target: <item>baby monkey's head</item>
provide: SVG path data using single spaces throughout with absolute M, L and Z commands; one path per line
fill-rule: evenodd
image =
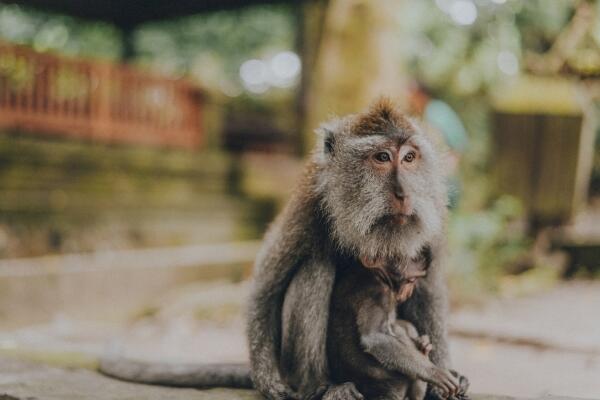
M 397 302 L 402 303 L 409 299 L 412 295 L 420 278 L 426 277 L 430 261 L 429 249 L 424 249 L 417 258 L 407 259 L 399 259 L 377 260 L 361 258 L 361 264 L 365 267 L 372 270 L 381 278 L 383 282 L 393 290 Z

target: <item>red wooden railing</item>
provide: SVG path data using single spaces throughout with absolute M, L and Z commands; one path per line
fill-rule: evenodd
M 105 142 L 126 143 L 194 148 L 200 144 L 202 135 L 200 124 L 201 106 L 199 91 L 186 81 L 161 77 L 123 65 L 76 59 L 38 53 L 29 48 L 0 42 L 0 128 L 6 128 L 29 131 L 36 134 L 67 136 Z

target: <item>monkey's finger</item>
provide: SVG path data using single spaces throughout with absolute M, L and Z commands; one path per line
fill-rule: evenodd
M 446 380 L 443 377 L 439 380 L 433 381 L 432 383 L 437 386 L 442 393 L 443 398 L 445 399 L 451 394 L 452 390 L 452 385 Z
M 458 377 L 449 370 L 445 370 L 444 373 L 445 378 L 454 386 L 457 388 L 460 388 L 460 381 Z
M 437 384 L 435 389 L 431 390 L 431 394 L 432 394 L 434 399 L 432 400 L 446 400 L 446 399 L 448 396 L 446 392 L 443 388 L 443 386 L 437 386 Z
M 451 374 L 452 380 L 453 385 L 455 385 L 455 392 L 456 394 L 460 392 L 461 390 L 461 384 L 460 379 Z
M 445 387 L 448 392 L 448 395 L 451 396 L 458 393 L 458 391 L 459 387 L 456 385 L 450 380 L 445 380 L 444 383 Z
M 444 376 L 443 381 L 444 386 L 448 392 L 449 395 L 453 395 L 457 393 L 459 389 L 459 386 L 455 380 L 455 378 L 449 374 L 448 374 Z

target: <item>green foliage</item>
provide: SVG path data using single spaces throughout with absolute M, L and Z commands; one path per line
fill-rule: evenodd
M 239 67 L 247 59 L 264 57 L 279 51 L 294 48 L 295 28 L 291 7 L 268 5 L 192 16 L 173 21 L 149 24 L 139 29 L 136 35 L 136 48 L 140 55 L 140 61 L 158 68 L 164 72 L 177 75 L 188 73 L 201 82 L 204 87 L 234 93 L 242 91 L 239 79 Z
M 509 268 L 526 257 L 531 245 L 531 241 L 526 235 L 523 225 L 519 223 L 522 216 L 522 210 L 518 201 L 508 196 L 503 196 L 495 201 L 488 210 L 476 212 L 465 212 L 458 211 L 451 216 L 449 224 L 449 247 L 453 250 L 450 255 L 450 279 L 456 293 L 469 293 L 475 291 L 487 292 L 499 290 L 499 277 L 507 273 Z
M 108 59 L 113 60 L 118 58 L 121 53 L 121 35 L 115 27 L 105 23 L 81 21 L 66 16 L 52 15 L 31 10 L 15 5 L 8 5 L 0 3 L 0 39 L 15 43 L 28 45 L 41 52 L 54 51 L 69 55 Z
M 406 2 L 404 9 L 399 14 L 398 24 L 403 33 L 403 52 L 409 61 L 411 71 L 422 80 L 445 96 L 461 96 L 483 94 L 496 84 L 504 81 L 517 73 L 524 54 L 529 51 L 542 52 L 548 49 L 558 34 L 563 29 L 573 12 L 574 2 L 563 0 L 508 0 L 502 4 L 489 0 L 472 0 L 476 8 L 477 17 L 471 25 L 461 25 L 454 20 L 451 13 L 452 1 L 444 0 L 425 0 L 418 2 Z
M 452 15 L 452 6 L 460 1 L 454 0 L 426 0 L 418 2 L 406 2 L 398 16 L 398 26 L 402 33 L 401 49 L 407 61 L 409 72 L 433 91 L 435 97 L 444 99 L 457 111 L 464 123 L 470 138 L 469 148 L 461 158 L 460 174 L 464 186 L 461 202 L 463 213 L 472 212 L 482 213 L 489 205 L 489 171 L 491 127 L 491 108 L 488 94 L 496 87 L 516 77 L 521 72 L 524 55 L 529 52 L 541 53 L 547 50 L 570 19 L 574 9 L 574 2 L 563 0 L 508 0 L 504 1 L 480 0 L 466 0 L 461 2 L 475 6 L 476 17 L 471 24 L 460 24 L 460 19 Z M 493 208 L 487 218 L 498 223 Z

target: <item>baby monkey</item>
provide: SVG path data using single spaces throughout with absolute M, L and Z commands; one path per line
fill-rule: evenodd
M 330 369 L 334 383 L 352 382 L 363 396 L 370 400 L 382 399 L 393 400 L 424 400 L 428 381 L 443 397 L 453 396 L 462 397 L 465 391 L 451 371 L 438 367 L 431 362 L 428 356 L 433 347 L 427 335 L 420 335 L 411 322 L 396 319 L 396 307 L 406 301 L 417 287 L 419 279 L 426 276 L 430 258 L 429 250 L 425 248 L 416 259 L 383 262 L 365 259 L 345 263 L 344 270 L 338 272 L 332 297 L 327 350 Z

